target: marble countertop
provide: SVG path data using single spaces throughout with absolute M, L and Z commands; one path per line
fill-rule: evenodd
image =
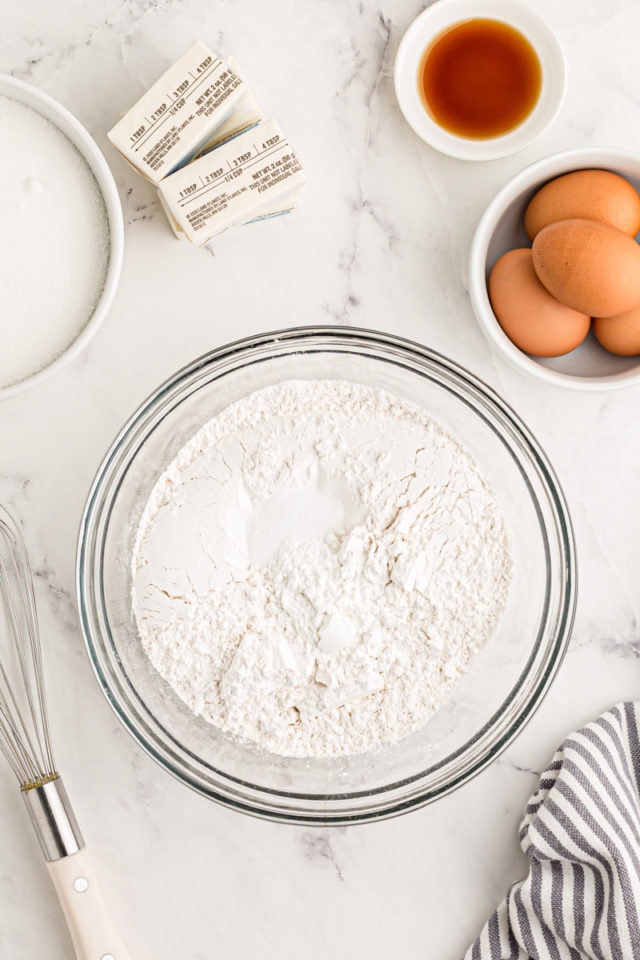
M 23 521 L 35 571 L 58 759 L 132 957 L 182 960 L 355 957 L 446 960 L 460 956 L 509 885 L 525 872 L 516 834 L 524 805 L 557 744 L 567 733 L 616 701 L 640 694 L 640 511 L 638 507 L 640 386 L 610 393 L 576 393 L 528 379 L 492 353 L 471 312 L 465 278 L 469 241 L 483 208 L 502 184 L 528 163 L 558 149 L 598 144 L 640 149 L 640 3 L 635 0 L 530 0 L 556 30 L 567 56 L 569 90 L 559 116 L 542 138 L 514 157 L 477 165 L 445 158 L 424 145 L 405 124 L 395 102 L 392 79 L 394 54 L 405 29 L 423 6 L 411 0 L 378 3 L 228 0 L 33 0 L 5 8 L 0 43 L 0 70 L 39 86 L 72 110 L 102 146 L 120 189 L 127 228 L 123 276 L 112 310 L 86 351 L 47 382 L 0 404 L 0 497 Z M 577 537 L 580 583 L 578 613 L 571 646 L 555 683 L 534 719 L 495 763 L 452 796 L 392 821 L 348 828 L 308 829 L 262 822 L 222 808 L 188 791 L 142 753 L 118 723 L 98 688 L 85 653 L 73 593 L 77 528 L 89 485 L 102 456 L 124 420 L 159 382 L 187 361 L 231 339 L 288 325 L 327 323 L 367 326 L 415 339 L 454 358 L 488 382 L 512 404 L 545 447 L 568 497 Z M 170 232 L 152 189 L 126 166 L 106 140 L 106 130 L 196 37 L 240 62 L 267 112 L 278 119 L 303 158 L 309 181 L 296 214 L 224 236 L 210 252 L 178 244 Z M 12 777 L 0 778 L 0 959 L 5 960 L 69 960 L 73 949 Z

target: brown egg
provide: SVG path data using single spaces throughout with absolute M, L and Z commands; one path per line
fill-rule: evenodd
M 622 356 L 632 356 L 640 354 L 640 305 L 628 312 L 614 317 L 596 318 L 593 323 L 594 334 L 602 346 L 611 353 Z
M 560 356 L 571 351 L 585 339 L 590 327 L 590 317 L 561 304 L 550 295 L 538 279 L 533 268 L 531 249 L 513 249 L 500 257 L 491 271 L 488 284 L 489 294 L 493 310 L 502 328 L 515 345 L 525 352 L 542 357 Z
M 640 303 L 640 247 L 631 237 L 607 225 L 584 219 L 569 219 L 545 226 L 536 237 L 532 245 L 533 265 L 539 280 L 556 299 L 578 311 L 593 316 L 612 316 L 629 311 Z
M 526 210 L 524 222 L 526 231 L 531 241 L 548 224 L 567 219 L 581 218 L 601 222 L 634 237 L 640 229 L 640 196 L 634 187 L 620 175 L 604 170 L 579 170 L 556 178 L 545 185 L 534 195 Z

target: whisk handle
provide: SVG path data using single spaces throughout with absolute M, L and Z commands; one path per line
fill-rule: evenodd
M 131 960 L 116 930 L 100 889 L 88 850 L 86 846 L 78 852 L 46 863 L 64 912 L 78 960 Z

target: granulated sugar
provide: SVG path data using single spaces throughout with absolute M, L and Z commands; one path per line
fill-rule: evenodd
M 0 274 L 0 344 L 0 388 L 13 385 L 47 366 L 69 347 L 90 319 L 105 282 L 109 252 L 109 236 L 107 215 L 102 195 L 88 165 L 74 145 L 54 124 L 23 103 L 0 96 Z
M 187 443 L 156 484 L 139 528 L 133 563 L 133 603 L 142 642 L 151 662 L 193 712 L 226 730 L 276 753 L 291 756 L 335 756 L 366 751 L 393 742 L 422 726 L 445 699 L 494 629 L 504 607 L 511 574 L 510 551 L 501 513 L 494 495 L 468 453 L 418 407 L 381 390 L 341 381 L 288 381 L 254 393 L 227 408 Z

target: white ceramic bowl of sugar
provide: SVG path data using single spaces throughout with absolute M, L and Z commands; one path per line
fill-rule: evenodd
M 21 365 L 19 379 L 0 379 L 0 399 L 11 396 L 39 383 L 60 369 L 84 348 L 104 318 L 113 300 L 119 280 L 123 258 L 124 230 L 122 211 L 117 188 L 110 170 L 98 146 L 82 124 L 64 106 L 31 85 L 10 76 L 0 75 L 0 97 L 30 108 L 50 122 L 60 131 L 85 162 L 97 185 L 97 194 L 104 204 L 104 218 L 108 231 L 105 241 L 107 259 L 100 277 L 95 279 L 96 297 L 73 338 L 43 363 L 42 355 L 34 357 L 31 369 L 27 357 Z M 42 283 L 37 257 L 34 257 L 29 267 L 34 285 Z M 73 285 L 75 264 L 70 262 L 66 266 L 69 285 Z M 60 249 L 51 253 L 59 257 Z

